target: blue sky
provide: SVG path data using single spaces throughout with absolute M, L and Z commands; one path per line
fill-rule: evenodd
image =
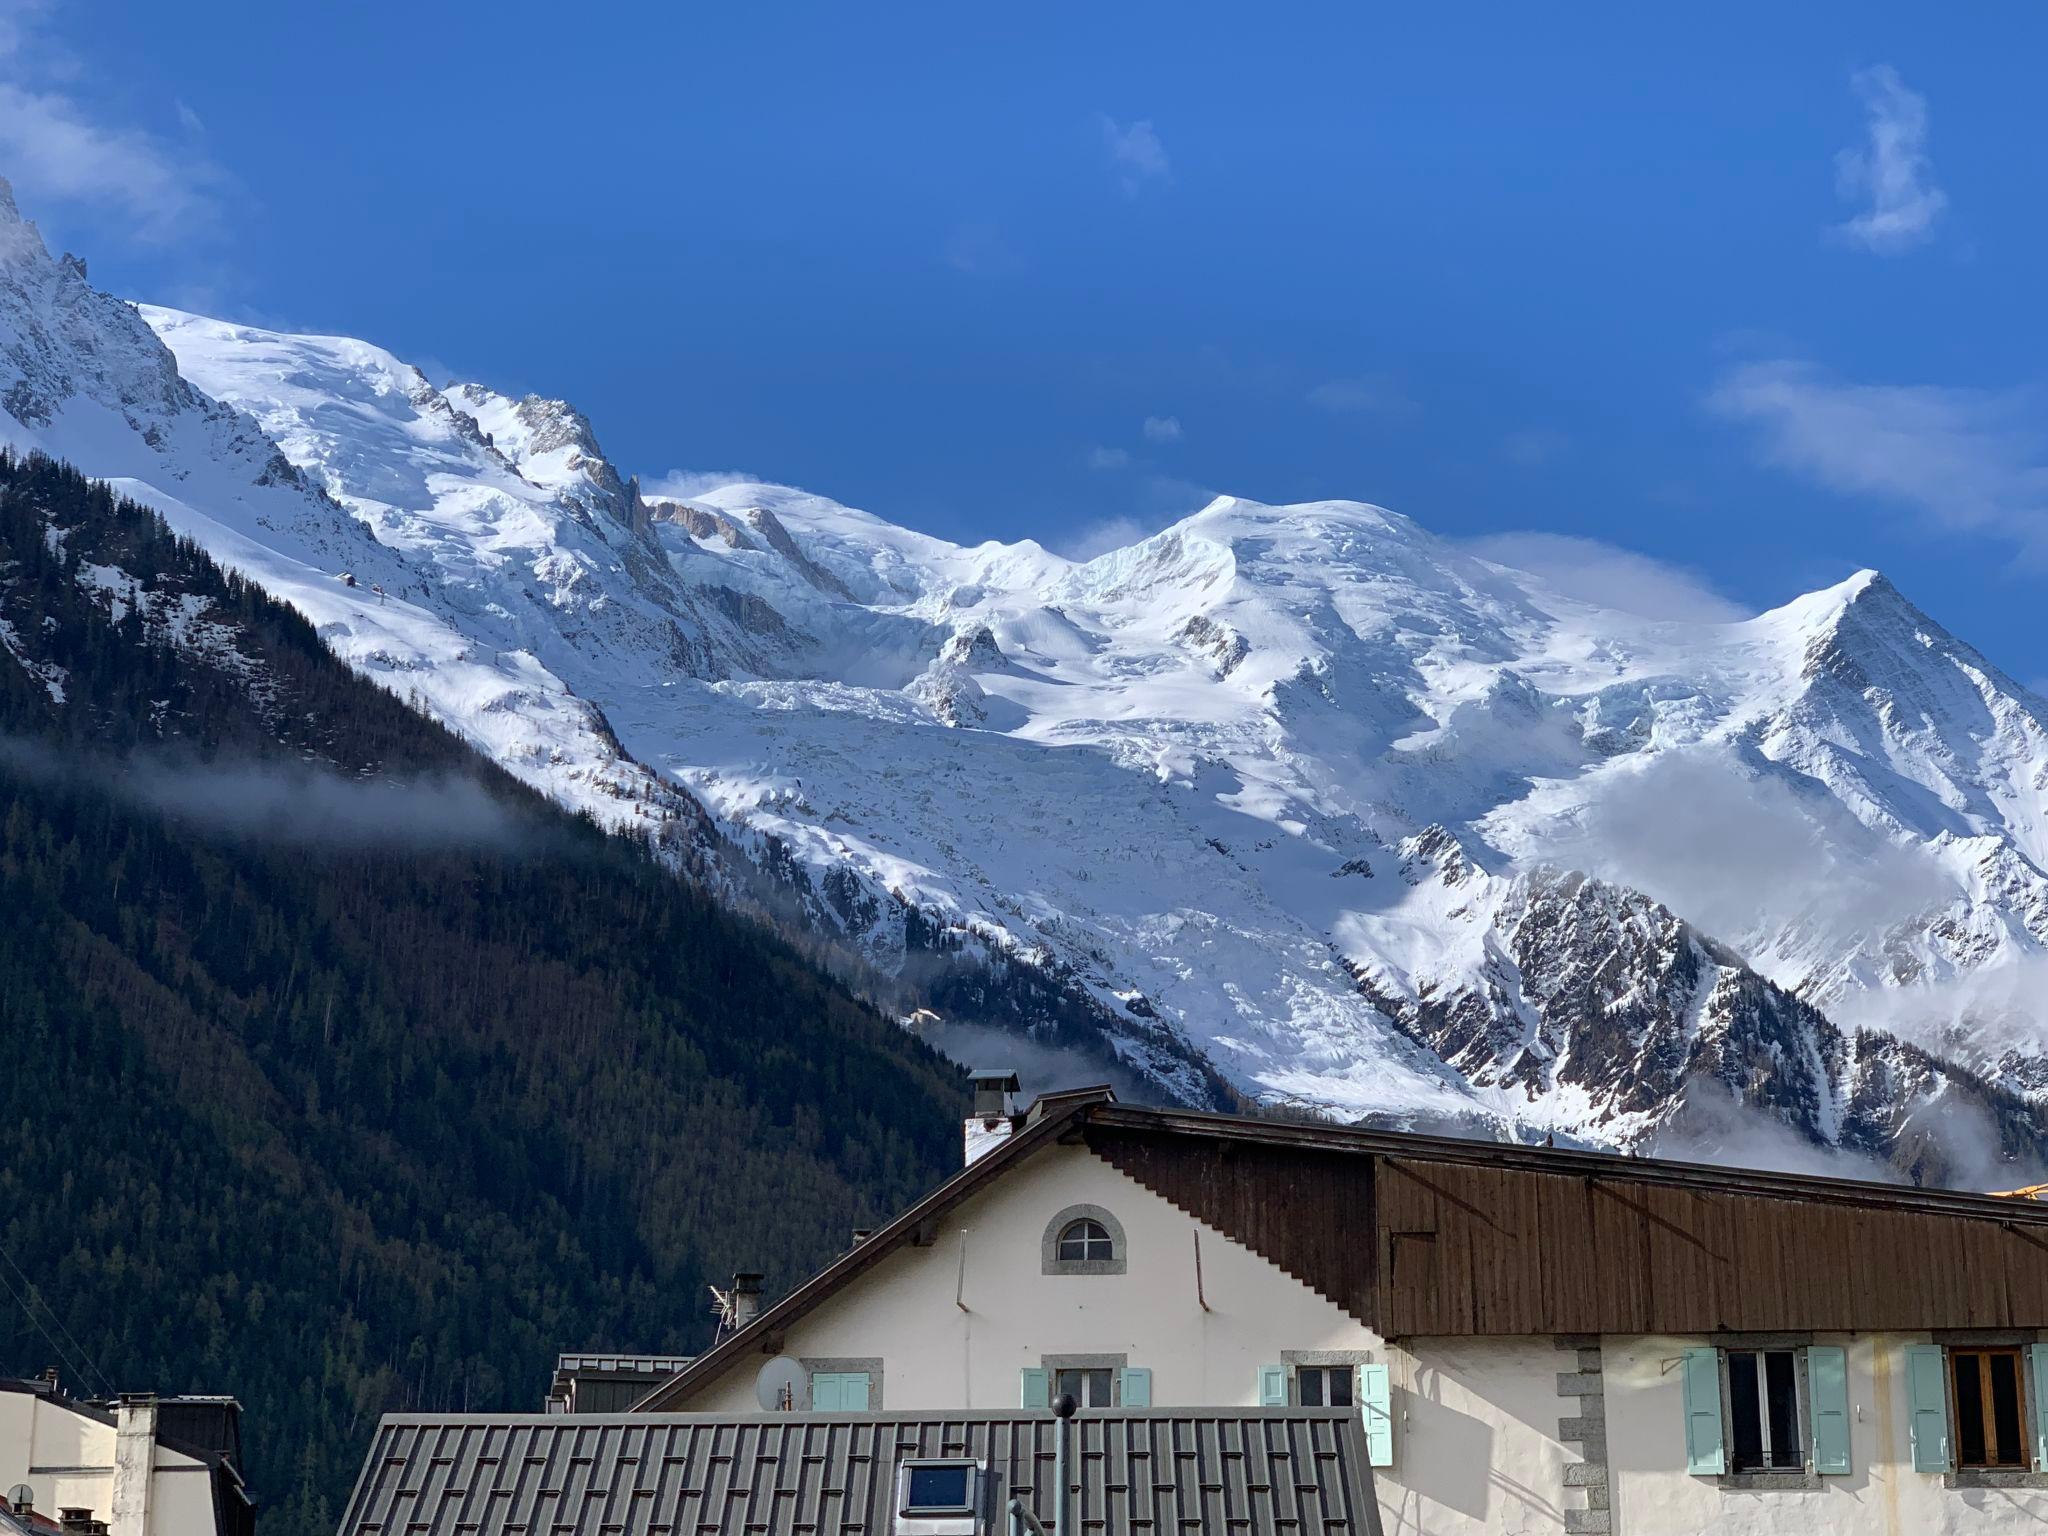
M 1761 607 L 1871 564 L 2022 680 L 2047 680 L 2048 426 L 2041 388 L 2045 11 L 1912 5 L 1520 6 L 738 6 L 130 5 L 0 0 L 0 167 L 55 243 L 86 251 L 103 287 L 266 324 L 366 336 L 436 371 L 575 400 L 618 462 L 645 475 L 737 469 L 797 483 L 955 539 L 1034 537 L 1070 551 L 1159 526 L 1220 490 L 1276 501 L 1344 495 L 1397 507 L 1442 534 L 1496 544 L 1626 602 Z M 1561 538 L 1618 546 L 1695 574 L 1694 586 Z

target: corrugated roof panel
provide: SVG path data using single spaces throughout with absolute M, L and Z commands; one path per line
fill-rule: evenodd
M 640 1415 L 392 1417 L 381 1423 L 340 1530 L 342 1536 L 711 1536 L 753 1532 L 815 1536 L 888 1536 L 896 1465 L 911 1457 L 969 1456 L 990 1463 L 1001 1503 L 1019 1494 L 1049 1526 L 1053 1512 L 1055 1425 L 1049 1418 L 986 1413 L 795 1416 Z M 1091 1535 L 1177 1536 L 1198 1531 L 1263 1536 L 1364 1536 L 1373 1530 L 1370 1477 L 1358 1424 L 1346 1410 L 1218 1410 L 1091 1414 L 1075 1419 L 1069 1469 L 1074 1531 Z

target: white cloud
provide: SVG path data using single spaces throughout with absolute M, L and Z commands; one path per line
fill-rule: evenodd
M 68 202 L 120 215 L 136 237 L 154 244 L 187 237 L 215 222 L 224 174 L 196 148 L 176 146 L 144 130 L 103 122 L 80 98 L 52 86 L 79 73 L 74 61 L 44 39 L 38 25 L 49 8 L 32 0 L 0 0 L 0 166 L 5 166 L 18 193 L 31 203 Z M 197 137 L 197 116 L 181 105 L 178 113 L 189 137 Z
M 1121 124 L 1106 114 L 1100 114 L 1098 121 L 1111 167 L 1118 175 L 1122 189 L 1127 197 L 1136 197 L 1150 183 L 1171 181 L 1170 163 L 1162 142 L 1150 119 Z
M 1309 390 L 1306 397 L 1308 403 L 1332 415 L 1367 415 L 1399 413 L 1409 408 L 1411 403 L 1394 379 L 1387 375 L 1364 375 L 1329 380 Z
M 1161 444 L 1175 442 L 1181 439 L 1184 430 L 1177 416 L 1148 416 L 1142 424 L 1142 434 L 1147 441 Z
M 1568 451 L 1570 444 L 1566 436 L 1556 431 L 1531 428 L 1510 433 L 1503 439 L 1501 451 L 1510 462 L 1522 468 L 1535 468 L 1554 461 Z
M 1874 497 L 1911 508 L 1944 528 L 1999 534 L 2016 540 L 2034 554 L 2048 554 L 2048 436 L 2040 393 L 2030 389 L 1991 390 L 1960 387 L 1862 384 L 1841 380 L 1810 364 L 1787 359 L 1742 364 L 1724 375 L 1706 402 L 1714 413 L 1758 428 L 1764 460 L 1844 495 Z
M 1128 468 L 1132 461 L 1130 453 L 1122 448 L 1098 446 L 1091 449 L 1087 456 L 1088 468 L 1100 471 L 1110 471 Z
M 1023 264 L 1022 259 L 1010 245 L 1000 228 L 992 222 L 981 221 L 961 224 L 949 233 L 943 249 L 943 256 L 947 263 L 960 271 L 982 275 L 1017 271 Z
M 1836 160 L 1838 191 L 1844 199 L 1868 202 L 1865 210 L 1836 228 L 1843 237 L 1876 253 L 1898 253 L 1927 240 L 1948 199 L 1932 178 L 1932 166 L 1926 150 L 1927 114 L 1925 99 L 1905 86 L 1892 66 L 1882 65 L 1856 73 L 1852 82 L 1868 113 L 1866 145 L 1842 151 Z
M 1659 619 L 1715 623 L 1733 622 L 1749 616 L 1748 612 L 1716 591 L 1698 573 L 1593 539 L 1538 532 L 1507 532 L 1466 541 L 1463 547 L 1481 558 L 1535 575 L 1561 595 L 1607 608 Z
M 642 479 L 643 494 L 650 497 L 689 500 L 730 485 L 771 483 L 752 473 L 738 470 L 718 471 L 692 471 L 673 469 L 663 475 Z
M 1071 559 L 1085 561 L 1134 544 L 1149 536 L 1150 530 L 1133 517 L 1115 516 L 1085 526 L 1063 540 L 1058 551 Z

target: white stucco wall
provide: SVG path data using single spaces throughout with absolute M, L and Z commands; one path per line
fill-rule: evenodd
M 1852 1474 L 1821 1479 L 1814 1490 L 1739 1491 L 1686 1473 L 1681 1384 L 1676 1362 L 1684 1349 L 1711 1342 L 1705 1339 L 1643 1338 L 1606 1341 L 1603 1356 L 1616 1533 L 1702 1532 L 1720 1536 L 1777 1536 L 1788 1531 L 1824 1536 L 1943 1536 L 1965 1533 L 2039 1532 L 2048 1527 L 2048 1490 L 1946 1488 L 1942 1477 L 1913 1470 L 1902 1352 L 1909 1344 L 1929 1342 L 1927 1334 L 1819 1335 L 1811 1342 L 1843 1346 L 1848 1357 Z
M 1388 1536 L 1561 1532 L 1560 1467 L 1571 1457 L 1554 1438 L 1560 1414 L 1577 1406 L 1557 1397 L 1556 1376 L 1574 1363 L 1545 1340 L 1464 1340 L 1391 1348 L 1351 1317 L 1261 1257 L 1203 1225 L 1083 1148 L 1050 1148 L 1004 1176 L 949 1215 L 934 1247 L 901 1249 L 788 1330 L 782 1353 L 800 1359 L 880 1359 L 879 1407 L 1015 1408 L 1021 1371 L 1049 1355 L 1110 1354 L 1150 1369 L 1156 1407 L 1256 1405 L 1259 1368 L 1295 1351 L 1353 1351 L 1390 1366 L 1396 1464 L 1375 1472 Z M 1043 1235 L 1056 1214 L 1083 1203 L 1110 1211 L 1125 1230 L 1127 1269 L 1122 1275 L 1045 1276 L 1040 1258 Z M 754 1357 L 686 1403 L 690 1410 L 756 1411 Z M 1205 1311 L 1196 1295 L 1194 1234 L 1200 1228 Z
M 36 1510 L 53 1518 L 62 1507 L 83 1507 L 113 1525 L 117 1428 L 28 1392 L 0 1391 L 0 1492 L 26 1482 L 34 1491 Z M 154 1446 L 143 1530 L 114 1529 L 110 1536 L 211 1536 L 215 1526 L 211 1486 L 204 1462 L 159 1444 Z

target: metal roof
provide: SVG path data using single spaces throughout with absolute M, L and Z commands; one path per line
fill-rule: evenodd
M 337 1536 L 889 1536 L 896 1464 L 911 1457 L 970 1457 L 990 1464 L 1001 1505 L 1020 1495 L 1051 1530 L 1056 1421 L 1045 1414 L 904 1412 L 818 1415 L 393 1415 L 381 1421 Z M 1352 1411 L 1290 1408 L 1090 1412 L 1071 1421 L 1069 1530 L 1079 1536 L 1179 1536 L 1193 1531 L 1243 1536 L 1377 1536 L 1379 1529 L 1362 1434 Z

